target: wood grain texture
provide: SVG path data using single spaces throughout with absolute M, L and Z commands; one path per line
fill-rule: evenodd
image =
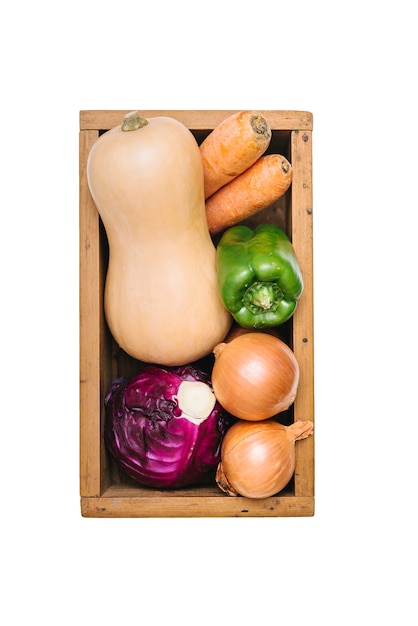
M 169 116 L 179 120 L 192 130 L 211 130 L 224 119 L 237 111 L 231 110 L 207 110 L 187 111 L 175 110 L 171 111 L 165 110 L 140 110 L 143 117 Z M 269 122 L 271 127 L 277 130 L 287 130 L 291 129 L 312 130 L 313 119 L 311 113 L 303 111 L 280 111 L 260 110 L 259 112 L 264 115 Z M 120 125 L 125 114 L 131 110 L 112 110 L 94 111 L 90 110 L 80 111 L 80 130 L 107 130 Z
M 102 517 L 106 518 L 129 517 L 193 517 L 305 517 L 314 515 L 314 505 L 313 498 L 307 497 L 298 497 L 282 495 L 263 499 L 250 499 L 242 497 L 231 497 L 223 494 L 215 488 L 202 487 L 198 489 L 184 491 L 166 492 L 151 491 L 145 492 L 140 488 L 135 488 L 123 490 L 116 486 L 112 486 L 99 498 L 81 498 L 81 509 L 83 517 Z
M 292 184 L 291 205 L 291 231 L 292 241 L 299 263 L 304 281 L 304 289 L 293 318 L 293 349 L 300 368 L 300 378 L 298 391 L 294 405 L 294 419 L 314 421 L 314 352 L 313 301 L 313 247 L 312 172 L 312 133 L 308 131 L 293 131 L 291 137 L 291 156 L 294 175 Z M 314 496 L 314 435 L 296 443 L 295 496 Z
M 80 491 L 83 496 L 98 496 L 108 483 L 109 468 L 103 448 L 103 395 L 105 387 L 110 381 L 111 375 L 107 375 L 109 358 L 105 355 L 110 351 L 105 347 L 109 340 L 104 318 L 103 306 L 104 264 L 100 220 L 97 210 L 89 192 L 86 175 L 86 160 L 91 147 L 98 137 L 98 131 L 80 131 L 80 187 L 79 191 L 80 207 L 79 225 L 80 269 Z

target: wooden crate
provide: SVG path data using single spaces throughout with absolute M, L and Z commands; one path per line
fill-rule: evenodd
M 104 413 L 104 396 L 112 379 L 119 375 L 133 375 L 138 365 L 115 345 L 105 322 L 103 307 L 103 295 L 108 253 L 106 234 L 88 189 L 86 177 L 86 160 L 91 147 L 101 133 L 120 124 L 126 111 L 104 111 L 80 111 L 80 411 L 80 479 L 81 513 L 84 517 L 275 517 L 310 516 L 314 515 L 314 436 L 296 443 L 296 468 L 294 477 L 287 487 L 276 496 L 260 500 L 226 496 L 215 484 L 167 491 L 142 487 L 120 476 L 106 450 L 103 437 Z M 291 187 L 282 199 L 248 222 L 251 226 L 261 222 L 275 222 L 285 229 L 292 240 L 304 278 L 304 291 L 292 320 L 283 328 L 300 366 L 300 382 L 296 400 L 285 418 L 291 421 L 298 419 L 314 419 L 314 372 L 312 231 L 312 115 L 308 111 L 262 111 L 268 120 L 273 131 L 269 152 L 277 152 L 287 157 L 293 165 L 293 179 Z M 145 117 L 165 115 L 178 119 L 192 131 L 199 143 L 220 121 L 234 112 L 229 110 L 197 111 L 159 111 L 141 111 Z

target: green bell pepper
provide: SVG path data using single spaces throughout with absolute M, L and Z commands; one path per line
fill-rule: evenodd
M 253 230 L 244 225 L 232 226 L 224 232 L 217 246 L 217 278 L 220 294 L 225 306 L 239 325 L 246 328 L 262 328 L 278 326 L 288 320 L 293 314 L 303 290 L 303 281 L 299 265 L 292 244 L 284 231 L 274 224 L 261 224 Z

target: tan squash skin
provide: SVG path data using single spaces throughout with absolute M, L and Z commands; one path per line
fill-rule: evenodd
M 191 132 L 180 122 L 168 117 L 148 118 L 148 124 L 136 130 L 124 131 L 119 126 L 103 134 L 92 147 L 87 164 L 88 185 L 106 230 L 109 243 L 109 261 L 105 290 L 105 315 L 113 337 L 122 349 L 138 360 L 170 366 L 186 364 L 209 354 L 215 345 L 223 339 L 233 323 L 219 296 L 216 279 L 215 250 L 206 222 L 203 184 L 203 168 L 199 148 Z

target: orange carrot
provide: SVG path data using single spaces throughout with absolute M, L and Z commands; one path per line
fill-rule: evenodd
M 271 137 L 271 129 L 265 117 L 257 111 L 240 111 L 229 116 L 213 129 L 200 146 L 204 172 L 205 199 L 210 196 L 223 186 L 239 175 L 255 163 L 258 158 L 265 152 L 270 143 Z
M 263 209 L 269 206 L 283 195 L 290 186 L 292 179 L 292 166 L 284 156 L 277 154 L 271 154 L 260 157 L 257 162 L 240 175 L 214 193 L 205 203 L 208 226 L 210 233 L 214 234 L 243 220 L 254 215 Z

